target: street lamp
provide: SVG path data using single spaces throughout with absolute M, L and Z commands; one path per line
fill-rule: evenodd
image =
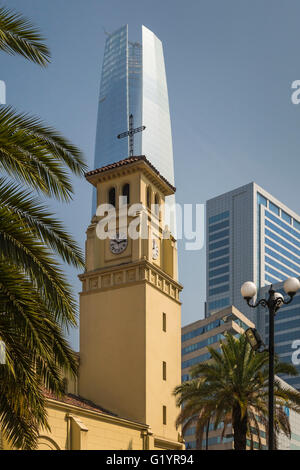
M 249 328 L 245 331 L 245 335 L 247 339 L 250 344 L 251 348 L 255 351 L 261 352 L 259 350 L 264 343 L 263 342 L 258 332 L 255 328 Z
M 256 308 L 260 305 L 268 309 L 269 313 L 269 345 L 268 349 L 269 355 L 269 426 L 268 434 L 269 438 L 269 450 L 274 450 L 274 320 L 277 310 L 284 304 L 289 304 L 300 287 L 300 283 L 298 279 L 294 277 L 290 277 L 285 281 L 283 286 L 285 292 L 289 297 L 286 301 L 283 296 L 283 295 L 273 290 L 272 285 L 270 286 L 268 299 L 261 299 L 254 303 L 250 303 L 257 292 L 256 286 L 251 280 L 244 283 L 241 288 L 241 293 L 250 308 Z M 249 341 L 251 346 L 254 345 L 253 349 L 259 349 L 260 345 L 258 347 L 259 339 L 255 334 L 254 329 L 250 329 L 253 331 L 247 333 L 247 338 Z

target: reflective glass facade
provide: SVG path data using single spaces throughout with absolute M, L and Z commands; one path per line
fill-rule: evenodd
M 166 179 L 172 184 L 174 184 L 174 178 L 173 157 L 170 116 L 166 76 L 163 51 L 162 43 L 150 30 L 143 26 L 142 29 L 143 51 L 143 77 L 142 110 L 142 124 L 146 126 L 146 130 L 142 134 L 142 144 L 141 153 L 147 156 L 151 162 Z
M 229 299 L 229 304 L 234 305 L 260 327 L 260 319 L 256 317 L 256 312 L 246 306 L 240 292 L 241 284 L 247 280 L 253 280 L 259 288 L 269 284 L 285 280 L 288 276 L 300 276 L 300 217 L 253 182 L 207 201 L 207 243 L 207 300 L 206 317 L 218 309 L 219 303 Z
M 264 258 L 263 260 L 265 264 L 264 268 L 266 272 L 265 277 L 265 284 L 276 283 L 290 276 L 300 276 L 300 252 L 298 248 L 300 247 L 300 232 L 293 222 L 293 218 L 282 210 L 275 214 L 264 208 L 261 212 L 264 217 L 264 227 L 260 227 L 263 229 L 264 251 Z M 271 205 L 269 202 L 269 207 L 271 210 Z
M 278 290 L 282 290 L 282 282 L 289 277 L 300 277 L 300 217 L 254 182 L 224 194 L 207 202 L 207 317 L 227 303 L 236 307 L 255 323 L 266 344 L 268 344 L 269 325 L 266 309 L 252 309 L 248 308 L 240 292 L 241 285 L 248 280 L 255 282 L 258 289 L 258 298 L 267 297 L 270 283 Z M 293 356 L 300 373 L 300 346 L 296 345 L 295 341 L 300 343 L 300 294 L 298 294 L 291 304 L 282 306 L 276 316 L 275 323 L 275 348 L 277 353 L 284 362 L 292 362 Z M 284 380 L 290 385 L 300 389 L 300 379 L 284 376 Z
M 128 67 L 128 27 L 126 25 L 109 36 L 106 41 L 103 63 L 101 81 L 98 110 L 95 153 L 95 162 L 94 167 L 97 168 L 119 160 L 123 157 L 128 156 L 128 139 L 117 139 L 117 135 L 128 129 Z
M 144 155 L 169 182 L 174 186 L 174 172 L 171 127 L 167 86 L 162 43 L 150 30 L 142 25 L 142 44 L 130 42 L 128 38 L 128 26 L 126 25 L 108 36 L 105 47 L 102 71 L 98 110 L 94 168 L 98 168 L 128 157 L 129 152 L 128 143 L 128 138 L 118 139 L 117 135 L 128 130 L 129 116 L 132 112 L 134 119 L 134 127 L 147 126 L 144 131 L 135 135 L 134 142 L 134 155 Z M 94 193 L 92 213 L 96 212 L 96 197 Z M 166 202 L 171 203 L 176 200 L 171 195 Z
M 281 306 L 275 317 L 275 351 L 281 361 L 293 364 L 298 370 L 300 375 L 300 293 L 298 293 L 290 304 Z M 265 343 L 268 344 L 269 340 L 269 319 L 267 310 L 260 308 L 258 313 L 263 320 L 261 324 L 261 332 Z M 300 390 L 300 376 L 292 377 L 283 375 L 282 378 L 290 385 Z M 285 297 L 287 297 L 283 289 L 283 283 L 277 283 L 272 285 L 276 291 L 281 293 Z M 261 287 L 259 294 L 261 298 L 267 298 L 268 294 L 269 286 Z
M 229 246 L 230 242 L 229 236 L 230 218 L 230 211 L 224 211 L 208 218 L 208 250 L 207 254 L 208 262 L 208 294 L 209 298 L 216 295 L 228 295 L 229 290 L 230 272 L 230 250 Z M 224 299 L 219 299 L 216 303 L 212 302 L 208 302 L 208 309 L 210 313 L 228 305 L 229 305 L 229 298 L 225 297 Z

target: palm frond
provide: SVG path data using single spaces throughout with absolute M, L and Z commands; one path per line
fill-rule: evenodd
M 45 66 L 50 62 L 50 53 L 48 47 L 43 43 L 44 39 L 37 28 L 36 28 L 22 15 L 4 7 L 0 7 L 0 49 L 10 54 L 17 54 L 21 55 L 27 59 L 40 65 Z
M 183 407 L 178 417 L 177 425 L 184 424 L 193 416 L 193 420 L 198 419 L 199 437 L 203 426 L 202 418 L 208 419 L 210 414 L 216 428 L 223 421 L 227 426 L 230 420 L 233 427 L 235 448 L 246 448 L 246 436 L 248 432 L 252 448 L 257 440 L 259 448 L 263 446 L 262 439 L 263 433 L 260 423 L 264 425 L 266 432 L 268 425 L 268 353 L 256 353 L 252 351 L 244 335 L 237 338 L 228 333 L 225 339 L 220 342 L 220 352 L 211 347 L 207 347 L 212 359 L 198 364 L 189 370 L 192 380 L 183 383 L 174 390 L 177 406 Z M 285 404 L 295 411 L 300 413 L 300 393 L 282 386 L 280 381 L 275 380 L 274 395 L 275 393 L 276 413 L 275 424 L 276 432 L 282 432 L 289 437 L 290 430 L 289 424 L 286 416 L 282 410 Z M 292 365 L 281 363 L 276 359 L 275 368 L 275 373 L 283 373 L 294 376 L 297 371 Z M 223 428 L 222 434 L 223 438 L 225 431 Z M 257 437 L 254 441 L 254 433 Z
M 45 205 L 41 204 L 38 199 L 33 197 L 31 192 L 25 190 L 15 183 L 0 177 L 0 200 L 1 206 L 7 210 L 7 218 L 14 220 L 16 215 L 22 224 L 22 226 L 35 233 L 37 239 L 41 239 L 43 243 L 51 247 L 64 261 L 77 267 L 84 267 L 84 261 L 82 253 L 77 244 L 68 234 L 64 228 L 61 222 L 54 218 L 53 214 L 48 211 Z
M 71 199 L 73 190 L 66 168 L 78 176 L 82 176 L 87 167 L 82 154 L 79 150 L 53 128 L 45 126 L 40 119 L 14 111 L 10 106 L 1 106 L 0 111 L 0 167 L 11 176 L 48 196 L 67 201 Z

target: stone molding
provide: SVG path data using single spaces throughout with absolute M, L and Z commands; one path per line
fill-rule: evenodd
M 147 283 L 153 286 L 180 304 L 179 296 L 182 289 L 182 286 L 156 266 L 150 263 L 146 260 L 143 260 L 136 263 L 125 264 L 107 268 L 102 268 L 79 275 L 79 278 L 82 282 L 82 290 L 81 295 L 85 295 L 93 292 L 116 288 L 120 288 L 139 283 Z

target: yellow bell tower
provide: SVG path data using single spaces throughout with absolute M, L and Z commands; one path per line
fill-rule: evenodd
M 118 217 L 128 211 L 127 219 L 121 218 L 116 225 L 116 236 L 112 238 L 99 238 L 99 228 L 107 214 L 97 212 L 87 230 L 86 251 L 86 272 L 81 275 L 82 289 L 80 296 L 80 355 L 79 394 L 124 418 L 150 425 L 156 448 L 172 448 L 178 441 L 178 432 L 175 427 L 175 421 L 179 411 L 171 392 L 181 381 L 181 306 L 179 295 L 182 288 L 177 279 L 177 257 L 176 242 L 172 235 L 165 237 L 164 210 L 165 197 L 174 193 L 175 189 L 158 172 L 144 156 L 132 157 L 90 172 L 86 176 L 87 180 L 97 188 L 97 206 L 110 203 L 114 206 Z M 144 235 L 131 238 L 130 233 L 131 227 L 138 227 Z M 143 221 L 143 231 L 136 221 Z M 123 201 L 119 202 L 119 196 L 123 196 Z M 125 236 L 128 228 L 129 236 Z

